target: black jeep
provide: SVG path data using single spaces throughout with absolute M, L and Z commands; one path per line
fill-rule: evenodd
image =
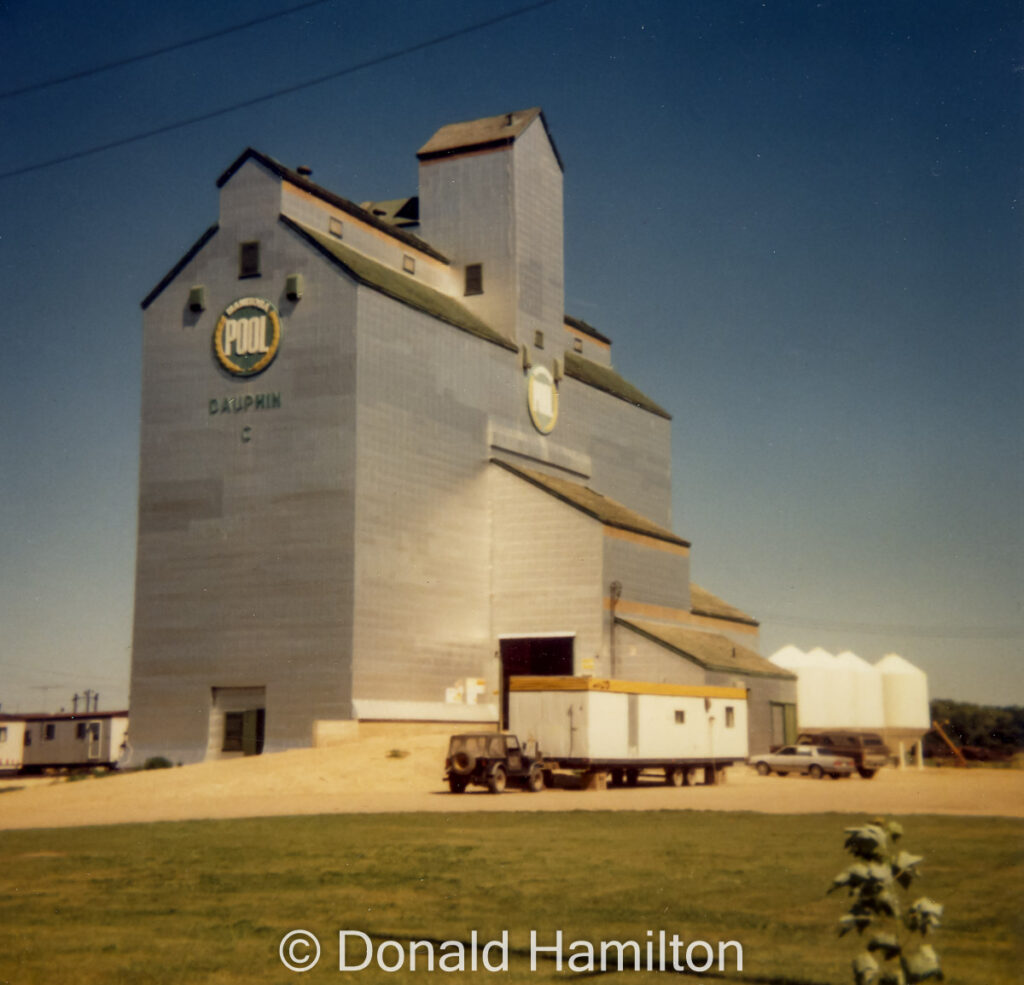
M 544 789 L 545 779 L 539 754 L 535 749 L 531 756 L 521 747 L 518 738 L 511 733 L 463 733 L 451 737 L 446 764 L 445 778 L 452 793 L 463 793 L 469 784 L 486 786 L 491 793 L 501 793 L 509 783 L 520 786 L 533 793 Z

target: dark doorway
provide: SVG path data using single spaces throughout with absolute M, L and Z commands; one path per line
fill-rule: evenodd
M 500 650 L 502 665 L 502 728 L 508 728 L 509 710 L 509 677 L 514 676 L 572 676 L 574 667 L 573 659 L 574 637 L 532 637 L 500 640 Z
M 259 708 L 236 712 L 226 712 L 224 718 L 224 736 L 222 751 L 241 752 L 247 756 L 262 754 L 263 749 L 265 726 L 265 709 Z

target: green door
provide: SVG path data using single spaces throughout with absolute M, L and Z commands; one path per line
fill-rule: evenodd
M 242 732 L 242 750 L 245 755 L 257 755 L 262 752 L 264 737 L 265 710 L 260 708 L 247 710 L 243 713 Z

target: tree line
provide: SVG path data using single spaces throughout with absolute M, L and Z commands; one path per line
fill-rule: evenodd
M 1018 706 L 999 707 L 980 705 L 937 698 L 930 704 L 932 720 L 940 725 L 953 742 L 962 749 L 967 758 L 985 759 L 992 758 L 1008 758 L 1019 750 L 1024 750 L 1024 707 Z M 948 747 L 934 731 L 925 738 L 925 754 L 933 756 L 949 755 Z

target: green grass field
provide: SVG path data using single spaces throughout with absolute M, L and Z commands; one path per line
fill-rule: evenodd
M 122 985 L 304 983 L 546 982 L 589 978 L 544 960 L 531 972 L 528 958 L 530 931 L 549 944 L 560 929 L 566 940 L 646 939 L 646 931 L 676 933 L 685 941 L 739 940 L 744 950 L 744 972 L 727 971 L 724 981 L 847 985 L 856 940 L 833 934 L 846 899 L 823 892 L 847 862 L 842 850 L 843 827 L 865 819 L 835 815 L 787 816 L 691 812 L 577 814 L 346 815 L 0 832 L 0 981 L 12 985 Z M 905 848 L 926 857 L 917 891 L 946 904 L 946 922 L 935 942 L 952 985 L 1020 985 L 1024 822 L 1007 819 L 905 818 Z M 467 939 L 474 929 L 486 940 L 509 931 L 509 972 L 338 971 L 338 930 L 361 930 L 376 939 Z M 309 973 L 291 973 L 279 963 L 278 946 L 283 934 L 298 927 L 314 932 L 324 945 L 320 963 Z M 665 979 L 666 974 L 629 971 L 594 975 L 604 984 Z

